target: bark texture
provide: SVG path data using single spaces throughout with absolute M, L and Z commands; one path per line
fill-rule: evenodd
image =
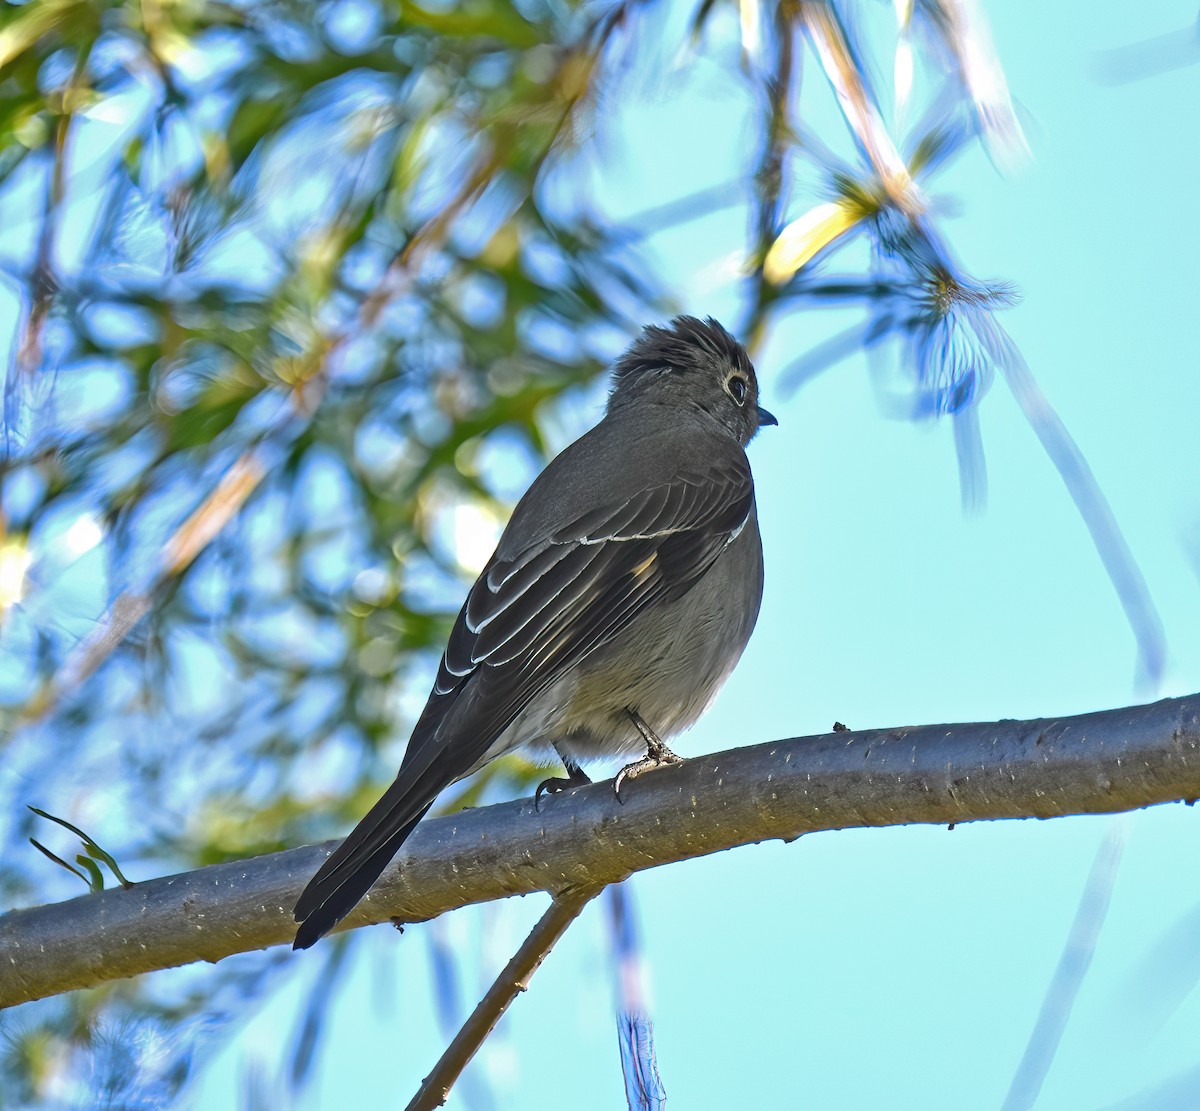
M 806 833 L 844 828 L 1114 812 L 1200 796 L 1200 694 L 1146 705 L 1053 719 L 841 732 L 732 749 L 654 771 L 623 786 L 621 805 L 606 782 L 543 799 L 540 814 L 527 799 L 423 821 L 370 894 L 340 927 L 426 920 L 458 907 L 514 895 L 603 886 L 641 870 L 768 839 L 791 840 Z M 214 962 L 232 954 L 290 942 L 296 929 L 290 911 L 299 892 L 335 842 L 215 866 L 0 916 L 0 1007 L 197 960 Z

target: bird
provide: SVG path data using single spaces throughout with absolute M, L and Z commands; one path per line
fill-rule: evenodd
M 696 723 L 735 667 L 754 629 L 762 599 L 763 561 L 753 479 L 745 448 L 762 427 L 779 423 L 759 402 L 756 372 L 744 347 L 715 319 L 680 315 L 665 326 L 650 324 L 615 362 L 605 415 L 596 425 L 549 462 L 522 497 L 453 624 L 431 693 L 413 730 L 396 779 L 310 880 L 295 905 L 295 949 L 308 949 L 349 913 L 366 894 L 443 789 L 510 750 L 527 744 L 558 754 L 568 775 L 543 781 L 534 798 L 589 782 L 583 762 L 638 756 L 617 775 L 614 790 L 648 770 L 680 761 L 665 740 Z

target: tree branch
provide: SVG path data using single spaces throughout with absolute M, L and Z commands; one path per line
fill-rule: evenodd
M 482 999 L 424 1081 L 405 1111 L 432 1111 L 446 1102 L 451 1087 L 520 992 L 527 990 L 529 980 L 561 937 L 586 906 L 603 887 L 572 888 L 555 896 L 550 906 Z
M 640 870 L 777 837 L 787 842 L 806 833 L 839 828 L 1114 812 L 1200 796 L 1200 694 L 1148 705 L 1065 718 L 849 732 L 758 745 L 696 758 L 629 783 L 618 805 L 609 784 L 596 784 L 545 800 L 540 814 L 527 799 L 423 821 L 373 891 L 341 926 L 426 920 L 458 907 L 518 894 L 607 885 Z M 0 918 L 0 1007 L 141 973 L 290 942 L 296 928 L 290 912 L 299 891 L 333 847 L 333 842 L 205 868 L 55 904 L 10 912 Z

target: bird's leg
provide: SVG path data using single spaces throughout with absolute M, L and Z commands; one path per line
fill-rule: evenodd
M 684 761 L 668 747 L 646 723 L 636 711 L 628 707 L 626 713 L 647 744 L 647 755 L 623 768 L 617 776 L 614 785 L 614 793 L 621 802 L 620 788 L 625 781 L 636 777 L 643 772 L 664 765 L 679 764 Z
M 573 758 L 565 753 L 557 742 L 552 742 L 553 746 L 563 763 L 567 772 L 567 777 L 553 777 L 543 780 L 535 790 L 535 810 L 540 810 L 540 798 L 544 792 L 554 794 L 580 786 L 590 784 L 592 781 Z

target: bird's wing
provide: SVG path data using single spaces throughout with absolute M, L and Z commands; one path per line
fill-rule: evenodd
M 659 483 L 610 500 L 512 552 L 504 541 L 469 593 L 453 627 L 430 698 L 414 730 L 396 781 L 315 875 L 296 905 L 296 917 L 305 921 L 297 936 L 297 948 L 310 945 L 354 907 L 443 788 L 468 772 L 536 695 L 621 631 L 649 606 L 685 595 L 746 523 L 753 507 L 753 482 L 744 451 L 715 450 L 703 466 L 678 466 Z
M 473 586 L 451 632 L 423 721 L 441 721 L 459 698 L 467 695 L 476 706 L 470 738 L 454 737 L 455 761 L 465 771 L 479 758 L 536 694 L 626 627 L 648 605 L 681 597 L 700 579 L 747 520 L 753 504 L 753 482 L 744 454 L 738 451 L 701 472 L 681 470 L 655 485 L 586 513 L 513 556 L 494 559 Z M 429 753 L 419 725 L 401 770 L 420 766 L 441 748 L 432 735 Z

